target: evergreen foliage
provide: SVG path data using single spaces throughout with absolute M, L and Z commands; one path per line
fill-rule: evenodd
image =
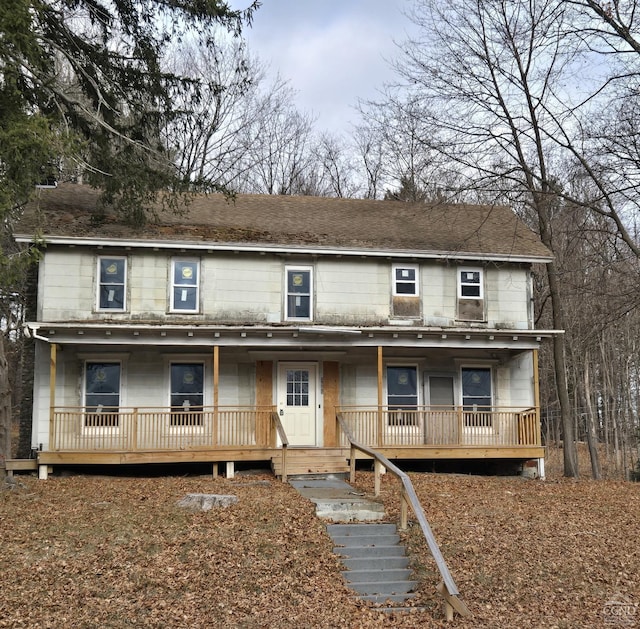
M 0 18 L 0 216 L 4 218 L 18 210 L 31 197 L 37 184 L 83 175 L 88 181 L 104 190 L 104 203 L 115 205 L 132 224 L 144 224 L 146 208 L 159 190 L 186 191 L 193 184 L 172 166 L 171 149 L 161 141 L 161 128 L 176 117 L 190 115 L 186 110 L 174 111 L 173 102 L 178 93 L 187 89 L 195 101 L 199 96 L 197 81 L 164 71 L 160 61 L 169 44 L 189 39 L 204 47 L 213 45 L 216 28 L 238 34 L 244 24 L 248 23 L 260 2 L 254 2 L 243 11 L 231 10 L 225 1 L 213 0 L 4 0 Z

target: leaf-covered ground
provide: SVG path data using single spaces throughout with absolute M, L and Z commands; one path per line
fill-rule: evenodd
M 425 474 L 410 475 L 463 598 L 475 616 L 446 625 L 435 588 L 438 582 L 435 566 L 415 525 L 405 535 L 420 585 L 413 612 L 389 615 L 356 601 L 341 581 L 340 565 L 322 523 L 315 517 L 313 506 L 291 488 L 268 475 L 239 476 L 232 480 L 202 476 L 127 477 L 85 474 L 39 481 L 31 476 L 17 476 L 17 488 L 0 490 L 0 627 L 186 627 L 294 628 L 313 627 L 545 627 L 607 627 L 606 604 L 613 599 L 640 604 L 640 484 L 611 481 L 528 481 L 516 478 Z M 195 514 L 175 505 L 188 492 L 234 494 L 240 499 L 236 505 Z M 382 495 L 390 520 L 397 516 L 397 480 L 385 475 Z M 373 489 L 372 474 L 359 471 L 356 484 L 368 493 Z M 634 621 L 640 628 L 640 611 Z

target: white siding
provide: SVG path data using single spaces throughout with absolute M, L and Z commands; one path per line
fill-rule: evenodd
M 78 248 L 69 250 L 52 249 L 46 251 L 40 268 L 39 319 L 45 321 L 83 320 L 202 321 L 233 323 L 275 323 L 283 321 L 284 270 L 286 263 L 310 264 L 314 267 L 313 322 L 331 325 L 387 325 L 391 317 L 391 260 L 320 257 L 314 261 L 267 256 L 215 253 L 191 256 L 200 258 L 200 312 L 193 314 L 168 313 L 171 255 L 164 252 L 128 251 L 127 312 L 96 312 L 96 260 L 103 250 L 90 251 Z M 529 325 L 529 274 L 526 268 L 505 266 L 501 268 L 487 267 L 485 271 L 485 308 L 488 320 L 481 325 L 507 329 L 527 329 Z M 457 266 L 433 261 L 420 264 L 420 298 L 422 302 L 423 324 L 429 326 L 454 326 L 462 324 L 457 321 Z
M 361 262 L 338 259 L 318 262 L 315 267 L 315 321 L 328 324 L 349 325 L 385 324 L 389 316 L 391 283 L 390 266 L 386 264 L 372 261 L 368 262 Z
M 496 327 L 506 329 L 525 329 L 529 328 L 528 315 L 528 272 L 522 268 L 499 269 L 489 268 L 486 274 L 486 298 L 489 327 Z

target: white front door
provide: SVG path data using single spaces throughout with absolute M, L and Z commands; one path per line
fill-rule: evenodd
M 316 446 L 317 408 L 316 392 L 317 366 L 312 363 L 279 363 L 278 370 L 278 412 L 290 446 Z

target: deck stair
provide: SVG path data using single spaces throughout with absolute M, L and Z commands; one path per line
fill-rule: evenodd
M 415 596 L 413 591 L 418 583 L 411 579 L 412 572 L 408 565 L 409 561 L 405 553 L 405 548 L 400 542 L 396 524 L 357 524 L 328 524 L 327 530 L 335 545 L 333 552 L 339 555 L 346 570 L 342 573 L 350 589 L 354 590 L 360 599 L 379 603 L 387 602 L 402 603 Z
M 317 474 L 342 474 L 350 472 L 345 453 L 349 451 L 338 448 L 308 448 L 288 447 L 287 452 L 287 476 L 294 476 Z M 282 477 L 282 459 L 280 453 L 271 459 L 272 468 L 276 477 Z

